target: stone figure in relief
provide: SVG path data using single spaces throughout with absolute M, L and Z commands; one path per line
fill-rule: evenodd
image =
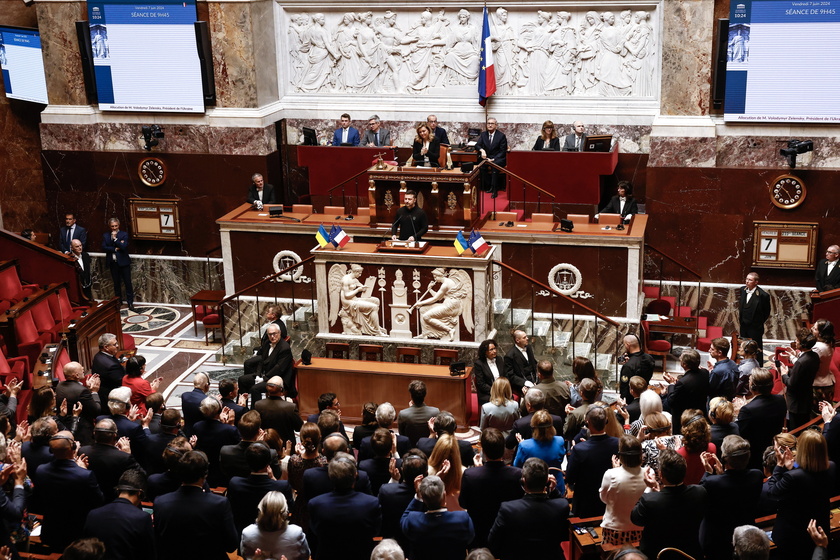
M 497 96 L 512 93 L 515 89 L 521 74 L 518 58 L 520 50 L 517 41 L 517 35 L 512 26 L 508 24 L 508 11 L 502 7 L 498 7 L 495 13 L 493 30 L 491 40 L 494 56 L 496 74 Z
M 434 85 L 437 80 L 438 69 L 442 64 L 442 60 L 434 59 L 440 56 L 439 51 L 446 43 L 443 37 L 441 21 L 433 22 L 433 17 L 430 11 L 426 10 L 421 14 L 419 23 L 408 33 L 417 40 L 411 45 L 411 51 L 408 57 L 407 62 L 411 77 L 407 88 L 409 92 L 422 90 Z
M 611 12 L 604 12 L 602 18 L 605 25 L 600 34 L 601 55 L 598 62 L 598 78 L 600 82 L 600 92 L 604 97 L 630 95 L 632 82 L 624 70 L 624 65 L 628 52 L 625 43 L 623 31 L 616 24 L 615 15 Z
M 380 39 L 385 56 L 385 73 L 381 74 L 383 87 L 389 80 L 393 85 L 393 91 L 399 90 L 401 85 L 400 75 L 399 75 L 403 60 L 409 53 L 409 45 L 417 41 L 417 37 L 408 35 L 396 25 L 397 14 L 388 9 L 383 17 L 375 20 L 374 28 Z M 388 73 L 388 78 L 384 77 Z
M 304 34 L 304 41 L 300 49 L 305 56 L 305 63 L 301 75 L 301 79 L 298 85 L 299 90 L 303 92 L 315 92 L 322 88 L 330 76 L 334 61 L 339 58 L 339 54 L 334 47 L 325 28 L 325 18 L 323 13 L 315 13 L 312 19 L 313 23 Z
M 637 11 L 634 15 L 635 24 L 632 32 L 627 40 L 626 45 L 629 55 L 626 63 L 629 76 L 634 83 L 633 88 L 633 94 L 641 96 L 651 96 L 655 93 L 653 89 L 653 74 L 655 67 L 655 46 L 652 28 L 648 25 L 649 13 L 644 11 Z
M 420 309 L 421 333 L 414 338 L 437 339 L 451 341 L 456 339 L 459 326 L 459 318 L 463 317 L 465 325 L 469 332 L 473 332 L 472 303 L 473 292 L 471 279 L 466 271 L 460 269 L 452 270 L 448 273 L 445 268 L 437 268 L 432 271 L 433 279 L 426 291 L 427 297 L 418 301 L 410 308 L 409 313 L 415 308 Z M 437 291 L 433 290 L 436 284 L 439 285 Z
M 570 12 L 560 11 L 556 15 L 557 19 L 555 28 L 553 32 L 549 47 L 550 57 L 546 74 L 545 85 L 547 93 L 556 94 L 560 91 L 570 96 L 574 88 L 574 70 L 576 62 L 577 37 L 575 28 L 570 25 L 571 16 Z
M 375 93 L 381 82 L 380 78 L 385 66 L 386 52 L 373 27 L 373 13 L 368 11 L 359 15 L 359 22 L 357 30 L 357 47 L 360 59 L 360 74 L 354 88 L 360 93 Z
M 291 18 L 288 32 L 292 72 L 291 75 L 291 81 L 293 85 L 297 86 L 300 82 L 305 64 L 305 56 L 301 49 L 305 41 L 305 34 L 308 28 L 311 24 L 310 19 L 308 14 L 299 14 Z
M 356 27 L 356 15 L 352 11 L 344 14 L 334 37 L 334 45 L 339 54 L 338 61 L 333 72 L 335 87 L 340 91 L 350 92 L 354 90 L 362 72 L 360 55 L 357 43 L 358 31 Z
M 479 53 L 480 31 L 470 23 L 470 13 L 465 9 L 461 9 L 458 14 L 458 24 L 452 28 L 449 36 L 448 47 L 444 59 L 444 64 L 446 68 L 446 80 L 448 85 L 464 85 L 471 84 L 478 78 L 479 66 Z
M 537 22 L 527 22 L 521 29 L 519 46 L 527 52 L 528 79 L 526 91 L 529 95 L 546 95 L 546 75 L 548 70 L 549 52 L 552 38 L 551 13 L 540 10 L 537 14 Z
M 349 271 L 344 264 L 335 264 L 330 269 L 328 276 L 328 285 L 330 297 L 330 312 L 329 317 L 330 325 L 334 324 L 337 318 L 341 318 L 344 334 L 382 336 L 387 336 L 387 332 L 379 324 L 380 299 L 371 295 L 376 278 L 371 275 L 364 284 L 358 280 L 363 271 L 363 267 L 357 264 L 351 264 Z
M 587 94 L 594 88 L 597 83 L 596 73 L 599 50 L 599 37 L 601 30 L 601 19 L 599 14 L 593 10 L 586 13 L 579 33 L 578 66 L 575 86 L 577 94 Z

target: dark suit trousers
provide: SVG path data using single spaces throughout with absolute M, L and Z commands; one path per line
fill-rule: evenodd
M 481 185 L 483 190 L 494 194 L 501 190 L 502 191 L 506 191 L 506 175 L 502 173 L 497 169 L 486 166 L 481 168 Z
M 129 306 L 133 306 L 134 298 L 134 292 L 131 277 L 131 269 L 130 265 L 126 266 L 120 266 L 113 262 L 108 262 L 113 282 L 115 295 L 121 302 L 123 301 L 122 292 L 122 287 L 121 282 L 125 284 L 126 294 L 126 300 Z

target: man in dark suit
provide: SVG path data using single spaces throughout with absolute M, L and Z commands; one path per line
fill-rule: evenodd
M 586 138 L 585 127 L 581 121 L 574 121 L 573 126 L 574 132 L 565 137 L 563 149 L 565 151 L 583 151 Z
M 620 373 L 619 387 L 620 395 L 627 403 L 633 402 L 633 398 L 629 391 L 629 379 L 634 376 L 639 376 L 645 379 L 649 383 L 652 377 L 655 363 L 654 358 L 650 355 L 643 352 L 640 340 L 635 334 L 629 334 L 624 337 L 623 341 L 625 352 L 627 358 L 622 367 Z
M 516 330 L 513 334 L 515 344 L 507 353 L 504 358 L 505 366 L 505 375 L 509 380 L 514 391 L 521 394 L 523 387 L 532 387 L 536 380 L 536 369 L 537 363 L 532 346 L 529 343 L 528 335 L 523 330 Z
M 92 300 L 91 283 L 92 285 L 91 274 L 91 258 L 88 252 L 84 250 L 82 242 L 75 238 L 71 243 L 71 249 L 70 256 L 76 260 L 78 278 L 84 294 L 88 300 Z
M 396 417 L 396 411 L 391 403 L 385 402 L 378 406 L 375 414 L 378 426 L 391 431 Z M 363 438 L 359 449 L 358 458 L 360 461 L 374 457 L 374 453 L 371 446 L 371 436 Z M 396 444 L 397 452 L 401 455 L 407 453 L 411 446 L 408 437 L 401 435 L 393 434 L 396 440 Z
M 185 392 L 181 394 L 183 419 L 184 419 L 184 430 L 187 435 L 192 435 L 192 430 L 195 423 L 203 419 L 203 416 L 200 410 L 200 405 L 206 396 L 210 386 L 209 376 L 205 373 L 201 372 L 195 375 L 193 380 L 194 388 L 191 392 Z
M 426 476 L 428 472 L 427 456 L 415 448 L 403 457 L 400 473 L 400 483 L 385 484 L 380 487 L 378 497 L 382 513 L 382 538 L 394 538 L 400 545 L 409 557 L 409 543 L 402 531 L 400 524 L 403 513 L 415 495 L 415 489 L 414 482 L 417 476 Z M 474 469 L 467 469 L 466 473 Z
M 247 199 L 246 199 L 249 204 L 256 204 L 258 201 L 260 206 L 264 204 L 277 204 L 278 202 L 276 198 L 274 185 L 265 183 L 263 175 L 259 173 L 252 174 L 252 184 L 249 188 Z
M 41 506 L 43 517 L 41 540 L 53 550 L 62 550 L 82 533 L 88 512 L 102 504 L 102 494 L 94 472 L 80 466 L 76 463 L 75 441 L 71 432 L 61 430 L 50 439 L 50 449 L 54 458 L 52 462 L 40 466 L 33 477 L 35 498 Z
M 126 292 L 125 297 L 129 310 L 133 311 L 134 294 L 131 276 L 131 259 L 128 251 L 129 239 L 127 232 L 120 230 L 120 221 L 116 218 L 110 218 L 109 223 L 110 232 L 103 233 L 102 244 L 102 249 L 105 253 L 106 264 L 110 270 L 113 282 L 115 296 L 122 301 L 122 294 L 121 283 L 124 283 Z
M 356 146 L 360 145 L 361 138 L 358 130 L 354 127 L 350 126 L 351 118 L 349 114 L 345 113 L 340 116 L 340 127 L 334 131 L 334 136 L 332 142 L 333 146 L 349 145 Z
M 619 214 L 625 223 L 629 223 L 633 215 L 639 213 L 638 205 L 632 194 L 632 184 L 628 181 L 618 181 L 617 194 L 611 198 L 607 205 L 595 216 L 596 220 L 602 213 Z
M 252 408 L 260 400 L 265 389 L 265 382 L 255 384 L 257 375 L 267 379 L 271 377 L 278 376 L 283 379 L 287 397 L 294 398 L 297 394 L 295 386 L 295 376 L 292 352 L 289 343 L 281 338 L 280 329 L 277 324 L 271 323 L 266 330 L 268 339 L 262 346 L 256 357 L 260 359 L 249 364 L 250 368 L 245 370 L 245 374 L 239 379 L 240 386 L 252 385 L 250 391 Z
M 109 414 L 99 416 L 96 420 L 98 422 L 104 419 L 109 419 L 116 423 L 118 438 L 127 437 L 130 443 L 131 454 L 141 465 L 145 465 L 145 454 L 147 439 L 150 434 L 147 425 L 149 417 L 145 417 L 141 420 L 142 425 L 126 417 L 130 410 L 131 389 L 127 387 L 120 387 L 110 392 L 107 403 Z
M 437 476 L 428 476 L 414 483 L 421 500 L 415 498 L 410 502 L 401 519 L 401 528 L 411 546 L 411 560 L 461 560 L 465 557 L 467 548 L 474 538 L 474 526 L 466 511 L 446 511 L 446 491 L 443 481 Z
M 26 460 L 27 470 L 33 476 L 40 465 L 51 462 L 53 458 L 49 448 L 50 438 L 58 432 L 57 424 L 55 420 L 52 416 L 38 418 L 31 426 L 31 440 L 22 442 L 21 451 L 22 457 Z M 35 512 L 41 512 L 31 502 L 27 505 L 29 510 Z
M 392 450 L 394 443 L 394 436 L 389 429 L 381 428 L 377 428 L 370 440 L 370 448 L 373 454 L 372 457 L 359 461 L 358 470 L 366 472 L 370 478 L 372 495 L 377 496 L 381 486 L 388 483 L 391 478 L 391 469 Z M 395 467 L 398 468 L 401 466 L 401 460 L 396 458 Z
M 139 560 L 147 560 L 155 557 L 155 547 L 152 517 L 141 509 L 141 500 L 145 489 L 146 477 L 141 470 L 128 470 L 118 479 L 118 497 L 112 502 L 89 512 L 82 537 L 97 538 L 105 544 L 108 559 Z
M 230 501 L 233 513 L 234 523 L 239 534 L 256 519 L 258 504 L 267 493 L 271 491 L 281 492 L 285 496 L 289 510 L 293 509 L 294 500 L 291 486 L 289 482 L 284 480 L 274 480 L 270 466 L 272 458 L 271 451 L 264 442 L 255 442 L 250 444 L 245 453 L 245 458 L 251 470 L 250 474 L 244 477 L 236 476 L 230 479 L 227 489 L 227 496 Z
M 435 418 L 432 427 L 434 433 L 434 437 L 419 438 L 416 447 L 430 457 L 439 436 L 445 432 L 455 437 L 455 431 L 457 428 L 457 423 L 452 414 L 447 411 L 441 411 Z M 459 448 L 462 464 L 465 468 L 473 465 L 473 459 L 475 452 L 468 441 L 456 438 Z M 398 452 L 400 443 L 398 438 Z
M 504 436 L 497 428 L 486 428 L 482 431 L 480 439 L 482 458 L 482 465 L 467 469 L 462 476 L 459 504 L 467 511 L 474 524 L 475 536 L 470 548 L 486 547 L 489 533 L 500 507 L 503 502 L 519 499 L 524 495 L 521 485 L 522 469 L 506 465 L 503 460 L 505 447 Z
M 281 318 L 282 310 L 279 305 L 271 304 L 266 307 L 264 314 L 265 321 L 260 328 L 261 335 L 259 344 L 253 347 L 253 355 L 245 360 L 243 364 L 244 374 L 238 379 L 239 393 L 243 395 L 249 394 L 255 384 L 255 380 L 259 366 L 263 359 L 260 353 L 261 348 L 265 345 L 269 343 L 268 332 L 268 326 L 274 323 L 280 328 L 280 338 L 286 340 L 288 336 L 287 327 Z
M 335 489 L 332 481 L 329 476 L 328 466 L 305 469 L 303 476 L 303 490 L 298 495 L 298 500 L 303 499 L 307 501 L 315 497 L 331 492 Z M 348 453 L 349 447 L 346 440 L 337 434 L 333 434 L 322 440 L 322 453 L 329 462 L 339 453 Z M 357 476 L 354 487 L 356 492 L 372 495 L 370 481 L 366 472 L 357 470 Z
M 566 473 L 566 484 L 574 489 L 574 515 L 580 517 L 594 517 L 603 515 L 605 511 L 605 504 L 600 500 L 599 489 L 605 472 L 612 467 L 612 458 L 618 451 L 618 439 L 607 435 L 605 431 L 607 418 L 604 408 L 597 406 L 591 406 L 586 414 L 586 424 L 589 429 L 590 438 L 577 444 L 570 451 Z
M 279 375 L 269 379 L 266 386 L 267 398 L 261 400 L 254 405 L 254 409 L 260 414 L 263 429 L 273 428 L 277 430 L 283 441 L 295 443 L 295 431 L 299 430 L 303 424 L 296 405 L 292 402 L 285 399 L 283 380 Z
M 59 241 L 59 251 L 67 254 L 71 254 L 71 242 L 75 239 L 79 240 L 84 248 L 87 242 L 87 229 L 76 224 L 75 213 L 65 213 L 65 226 L 60 228 Z
M 312 498 L 309 502 L 310 526 L 314 539 L 310 544 L 314 560 L 368 560 L 373 546 L 373 537 L 379 535 L 382 519 L 378 499 L 370 495 L 354 491 L 357 473 L 357 468 L 352 456 L 346 453 L 337 453 L 328 466 L 329 477 L 334 486 L 335 491 Z
M 226 407 L 233 411 L 235 418 L 235 424 L 237 424 L 241 418 L 248 410 L 247 406 L 240 405 L 240 402 L 246 402 L 247 398 L 241 397 L 239 393 L 238 382 L 234 379 L 227 379 L 219 380 L 219 388 L 220 402 L 222 407 Z
M 246 459 L 245 454 L 250 444 L 256 442 L 262 433 L 261 424 L 261 417 L 257 411 L 250 411 L 245 413 L 237 424 L 237 428 L 241 439 L 237 444 L 223 446 L 220 451 L 220 466 L 222 474 L 228 479 L 234 476 L 247 477 L 251 472 L 251 468 Z M 275 450 L 271 449 L 271 456 L 270 465 L 274 474 L 278 480 L 283 473 Z
M 686 461 L 675 451 L 666 448 L 659 454 L 661 488 L 652 473 L 645 477 L 645 481 L 654 491 L 642 495 L 631 513 L 631 522 L 644 528 L 639 549 L 650 558 L 655 558 L 663 548 L 674 547 L 695 558 L 703 558 L 698 536 L 701 522 L 706 512 L 708 502 L 706 490 L 700 486 L 683 484 L 686 471 Z
M 330 392 L 321 394 L 318 398 L 318 406 L 319 412 L 311 414 L 307 417 L 306 421 L 321 425 L 325 424 L 321 421 L 322 413 L 327 410 L 335 413 L 338 426 L 336 430 L 325 431 L 330 428 L 322 429 L 322 437 L 324 437 L 333 431 L 336 431 L 346 436 L 346 429 L 343 423 L 340 419 L 341 412 L 340 403 L 338 397 L 335 393 Z
M 700 538 L 706 558 L 731 558 L 733 553 L 733 532 L 737 526 L 753 524 L 758 514 L 757 508 L 762 490 L 763 474 L 760 470 L 746 468 L 752 451 L 748 441 L 738 435 L 730 435 L 724 438 L 721 448 L 721 460 L 711 453 L 703 462 L 707 470 L 699 484 L 707 490 L 709 506 L 700 529 Z
M 524 399 L 527 415 L 515 421 L 511 430 L 506 439 L 505 445 L 507 449 L 513 449 L 518 446 L 517 434 L 523 439 L 530 439 L 532 436 L 532 429 L 530 423 L 534 413 L 545 408 L 545 396 L 540 389 L 532 388 L 526 394 Z M 553 426 L 559 435 L 563 433 L 564 422 L 563 417 L 552 415 Z
M 163 459 L 163 452 L 171 443 L 175 438 L 181 435 L 182 422 L 181 413 L 176 409 L 167 409 L 162 413 L 161 422 L 161 431 L 148 436 L 145 449 L 146 470 L 148 474 L 155 474 L 164 472 L 167 469 Z
M 100 399 L 100 403 L 106 401 L 111 390 L 122 386 L 122 380 L 125 375 L 125 369 L 116 357 L 116 355 L 119 349 L 116 336 L 111 333 L 105 333 L 100 336 L 98 340 L 99 352 L 93 357 L 92 370 L 93 374 L 98 375 L 100 379 L 100 385 L 98 391 Z
M 481 133 L 475 147 L 482 157 L 500 167 L 506 167 L 506 156 L 508 149 L 507 137 L 501 132 L 497 131 L 497 119 L 488 117 L 486 125 L 487 129 Z M 482 183 L 484 191 L 492 193 L 494 199 L 499 190 L 505 190 L 506 175 L 501 174 L 498 170 L 489 166 L 482 166 Z
M 826 258 L 819 261 L 816 268 L 815 274 L 816 290 L 819 292 L 836 289 L 840 286 L 840 268 L 838 260 L 840 256 L 840 246 L 836 245 L 832 245 L 826 251 Z
M 113 420 L 107 418 L 97 422 L 94 435 L 95 443 L 80 448 L 79 453 L 88 457 L 88 469 L 94 472 L 106 503 L 116 499 L 115 489 L 122 474 L 131 469 L 139 469 L 140 465 L 134 457 L 129 453 L 130 445 L 126 438 L 117 442 L 117 427 Z
M 706 369 L 700 368 L 700 355 L 695 349 L 687 349 L 680 355 L 680 363 L 685 372 L 679 379 L 667 372 L 663 374 L 663 378 L 669 385 L 663 399 L 668 406 L 672 416 L 672 432 L 679 435 L 681 427 L 681 416 L 684 410 L 693 409 L 706 410 L 706 404 L 709 391 L 709 373 Z
M 182 560 L 186 558 L 200 558 L 204 560 L 228 560 L 228 552 L 234 552 L 240 542 L 233 520 L 232 509 L 227 498 L 203 491 L 208 465 L 207 457 L 201 451 L 188 451 L 179 459 L 178 470 L 184 482 L 177 491 L 157 497 L 154 503 L 154 521 L 159 560 Z
M 378 115 L 373 115 L 368 120 L 368 129 L 365 133 L 364 138 L 361 143 L 365 146 L 372 147 L 391 146 L 390 130 L 382 128 L 381 121 Z
M 450 143 L 446 130 L 438 125 L 438 120 L 436 115 L 429 115 L 427 118 L 427 123 L 435 137 L 441 144 L 445 144 L 449 145 Z
M 552 498 L 549 493 L 556 484 L 556 480 L 549 480 L 548 464 L 541 459 L 533 457 L 526 460 L 522 469 L 522 480 L 525 494 L 522 498 L 502 503 L 489 535 L 489 545 L 496 558 L 503 560 L 521 560 L 535 558 L 550 560 L 561 560 L 565 558 L 560 545 L 568 533 L 569 501 L 559 496 Z
M 745 287 L 741 287 L 739 299 L 739 316 L 740 326 L 739 330 L 741 338 L 751 339 L 755 341 L 758 346 L 757 361 L 763 367 L 763 353 L 762 349 L 765 324 L 770 315 L 771 308 L 769 294 L 758 286 L 759 276 L 756 272 L 751 272 L 746 276 Z
M 793 430 L 809 421 L 812 416 L 813 401 L 812 392 L 813 383 L 820 366 L 820 359 L 818 354 L 812 350 L 816 342 L 815 336 L 807 329 L 801 329 L 797 335 L 798 349 L 802 351 L 791 370 L 782 362 L 780 370 L 782 380 L 786 388 L 785 397 L 789 414 L 788 430 Z
M 215 397 L 206 397 L 199 406 L 205 420 L 197 422 L 193 427 L 193 433 L 197 438 L 196 449 L 202 451 L 207 455 L 209 463 L 209 469 L 207 477 L 208 484 L 212 487 L 221 486 L 227 482 L 227 478 L 223 476 L 220 467 L 220 451 L 223 446 L 237 444 L 240 439 L 238 431 L 233 425 L 226 423 L 232 412 L 226 412 L 225 422 L 221 421 L 222 408 L 220 403 Z
M 68 411 L 72 411 L 77 402 L 82 404 L 82 410 L 80 414 L 76 431 L 78 435 L 77 439 L 81 445 L 90 445 L 93 441 L 93 425 L 95 418 L 101 414 L 101 403 L 98 391 L 101 384 L 99 375 L 93 373 L 84 385 L 84 368 L 79 362 L 69 362 L 64 367 L 65 381 L 59 382 L 55 389 L 56 402 L 60 406 L 66 399 Z
M 399 412 L 397 421 L 399 433 L 407 437 L 412 445 L 416 445 L 417 441 L 429 433 L 428 425 L 428 421 L 441 412 L 438 408 L 425 404 L 425 400 L 427 392 L 427 388 L 425 384 L 422 380 L 414 380 L 410 382 L 408 389 L 411 399 L 408 408 L 403 409 Z
M 783 396 L 771 394 L 774 384 L 773 375 L 768 369 L 756 368 L 750 376 L 749 384 L 750 390 L 755 396 L 751 401 L 741 406 L 737 421 L 740 435 L 749 442 L 752 452 L 748 464 L 749 468 L 762 469 L 762 451 L 772 444 L 774 435 L 782 433 L 787 407 Z

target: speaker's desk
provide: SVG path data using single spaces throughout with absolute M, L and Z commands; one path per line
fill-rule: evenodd
M 319 395 L 328 392 L 336 393 L 342 404 L 342 418 L 352 423 L 360 423 L 363 405 L 370 401 L 378 403 L 391 402 L 398 411 L 409 406 L 408 384 L 414 379 L 423 380 L 427 388 L 426 401 L 441 409 L 452 413 L 459 425 L 466 425 L 467 413 L 467 400 L 470 389 L 470 368 L 462 375 L 456 377 L 449 375 L 449 366 L 404 363 L 351 360 L 313 357 L 311 365 L 305 365 L 301 362 L 296 363 L 300 413 L 304 416 L 319 412 L 317 402 Z

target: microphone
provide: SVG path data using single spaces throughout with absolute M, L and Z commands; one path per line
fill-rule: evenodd
M 414 232 L 414 243 L 417 244 L 419 243 L 417 232 L 415 225 L 415 218 L 417 218 L 413 215 L 410 215 L 411 220 L 412 228 Z

